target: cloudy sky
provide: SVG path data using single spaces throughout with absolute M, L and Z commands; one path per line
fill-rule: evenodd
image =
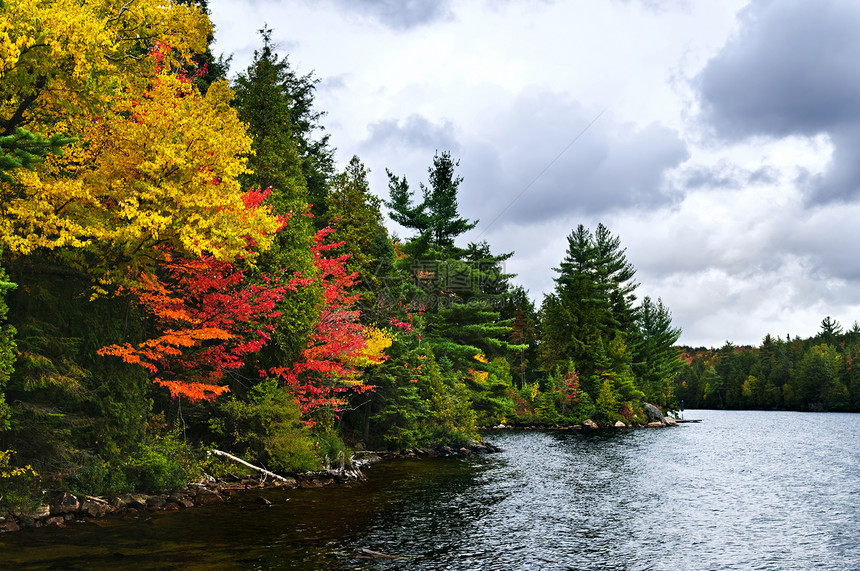
M 460 160 L 462 214 L 481 223 L 463 241 L 487 240 L 495 252 L 516 251 L 506 266 L 537 302 L 553 287 L 554 268 L 564 256 L 568 235 L 579 223 L 593 229 L 601 221 L 620 239 L 637 271 L 639 297 L 663 298 L 687 345 L 759 344 L 765 334 L 812 337 L 826 315 L 848 327 L 860 318 L 860 223 L 860 4 L 854 0 L 457 0 L 210 0 L 218 53 L 233 54 L 233 74 L 247 67 L 261 42 L 257 30 L 266 24 L 294 69 L 320 78 L 316 100 L 341 165 L 357 154 L 371 171 L 372 191 L 387 198 L 386 169 L 407 177 L 413 187 L 425 181 L 435 151 L 449 151 Z

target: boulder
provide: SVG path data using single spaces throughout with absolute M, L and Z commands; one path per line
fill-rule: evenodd
M 200 487 L 198 490 L 193 503 L 198 506 L 207 505 L 222 502 L 223 500 L 222 496 L 217 492 L 208 488 Z
M 51 514 L 50 506 L 44 504 L 37 507 L 33 512 L 26 514 L 22 514 L 21 517 L 22 526 L 25 517 L 28 517 L 34 520 L 39 520 L 44 519 L 50 516 Z
M 656 422 L 649 422 L 646 427 L 653 428 L 661 428 L 665 426 L 663 422 L 659 422 L 655 421 Z
M 99 502 L 87 499 L 81 504 L 81 511 L 91 517 L 102 517 L 108 512 L 108 507 L 106 503 Z
M 626 428 L 627 426 L 625 423 L 619 420 L 620 421 L 616 421 L 616 422 L 614 425 L 615 428 Z
M 77 512 L 80 507 L 80 503 L 77 497 L 67 492 L 61 494 L 52 498 L 49 502 L 51 515 L 58 515 Z
M 18 520 L 20 527 L 30 528 L 39 527 L 41 526 L 41 520 L 35 518 L 31 515 L 21 515 Z
M 582 426 L 585 428 L 593 429 L 597 429 L 599 427 L 598 426 L 594 421 L 590 419 L 585 419 L 587 420 L 583 421 Z
M 649 420 L 654 421 L 664 422 L 665 417 L 658 407 L 652 404 L 648 403 L 643 403 L 643 409 L 646 415 Z
M 148 496 L 144 494 L 134 493 L 124 495 L 119 500 L 124 504 L 126 509 L 133 509 L 141 511 L 146 509 Z
M 150 496 L 146 501 L 146 505 L 149 510 L 158 510 L 163 509 L 167 502 L 165 496 L 161 495 Z
M 10 518 L 6 518 L 0 525 L 0 533 L 7 532 L 12 532 L 19 531 L 20 527 L 14 519 Z
M 668 426 L 678 426 L 677 422 L 674 418 L 670 417 L 665 417 L 664 421 L 667 427 Z

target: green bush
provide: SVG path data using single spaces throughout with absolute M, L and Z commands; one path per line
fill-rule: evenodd
M 140 445 L 124 468 L 126 478 L 131 487 L 136 490 L 146 491 L 175 490 L 184 488 L 190 480 L 196 476 L 197 465 L 194 455 L 179 437 L 179 430 L 174 430 L 162 436 L 158 436 Z
M 11 450 L 0 451 L 0 515 L 15 512 L 30 512 L 39 506 L 41 482 L 39 476 L 31 466 L 15 467 L 11 464 L 11 458 L 15 451 Z
M 561 420 L 561 416 L 557 410 L 555 401 L 557 397 L 556 393 L 545 392 L 538 395 L 535 404 L 535 410 L 538 422 L 544 425 L 555 425 Z
M 215 446 L 223 448 L 251 462 L 279 473 L 290 473 L 321 469 L 322 464 L 318 449 L 309 430 L 301 421 L 300 411 L 291 394 L 274 380 L 266 380 L 252 388 L 244 398 L 232 396 L 219 402 L 216 408 L 216 416 L 210 420 L 210 429 L 214 437 L 221 439 Z
M 76 459 L 77 468 L 72 470 L 65 481 L 71 492 L 80 495 L 91 495 L 96 496 L 105 494 L 112 495 L 118 495 L 133 491 L 133 486 L 127 481 L 125 472 L 122 468 L 104 460 L 100 455 L 92 455 L 84 453 L 79 453 Z
M 605 379 L 602 383 L 598 396 L 595 402 L 595 409 L 592 418 L 598 425 L 607 426 L 614 424 L 621 416 L 618 414 L 617 399 L 611 380 Z

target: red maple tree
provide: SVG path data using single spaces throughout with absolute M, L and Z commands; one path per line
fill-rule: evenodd
M 354 308 L 361 294 L 349 292 L 357 278 L 357 272 L 347 272 L 345 263 L 350 255 L 337 255 L 333 253 L 343 243 L 326 243 L 326 238 L 334 231 L 330 226 L 317 232 L 313 246 L 314 264 L 318 271 L 317 280 L 322 285 L 324 303 L 317 323 L 306 346 L 301 352 L 300 359 L 288 366 L 275 367 L 260 373 L 278 376 L 295 392 L 298 403 L 304 413 L 326 407 L 336 408 L 343 405 L 348 392 L 360 393 L 373 388 L 362 383 L 358 362 L 365 360 L 380 360 L 382 355 L 365 355 L 367 344 L 363 333 L 365 328 L 359 321 L 360 311 Z
M 247 279 L 245 270 L 230 262 L 217 260 L 209 254 L 195 259 L 175 257 L 168 251 L 162 251 L 163 259 L 159 273 L 143 273 L 138 277 L 137 284 L 128 288 L 151 318 L 158 335 L 136 345 L 128 343 L 110 345 L 100 349 L 97 354 L 118 356 L 126 362 L 142 366 L 155 376 L 153 382 L 168 388 L 172 396 L 184 395 L 192 400 L 212 398 L 228 390 L 223 381 L 225 372 L 242 368 L 248 356 L 259 351 L 269 340 L 274 329 L 274 320 L 280 316 L 276 306 L 289 290 L 312 283 L 312 278 L 295 274 L 281 277 L 262 276 L 253 284 Z M 254 189 L 244 195 L 245 208 L 250 211 L 261 206 L 271 191 Z M 282 229 L 289 219 L 281 217 Z M 249 238 L 247 248 L 253 248 L 253 243 Z

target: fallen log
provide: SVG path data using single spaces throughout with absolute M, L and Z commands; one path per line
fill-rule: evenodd
M 375 551 L 365 548 L 360 548 L 356 550 L 357 555 L 356 556 L 357 558 L 368 559 L 404 559 L 404 557 L 386 554 Z
M 228 453 L 218 450 L 213 449 L 208 451 L 209 454 L 225 457 L 235 462 L 245 466 L 265 475 L 286 483 L 294 483 L 286 478 L 263 468 L 256 466 Z

